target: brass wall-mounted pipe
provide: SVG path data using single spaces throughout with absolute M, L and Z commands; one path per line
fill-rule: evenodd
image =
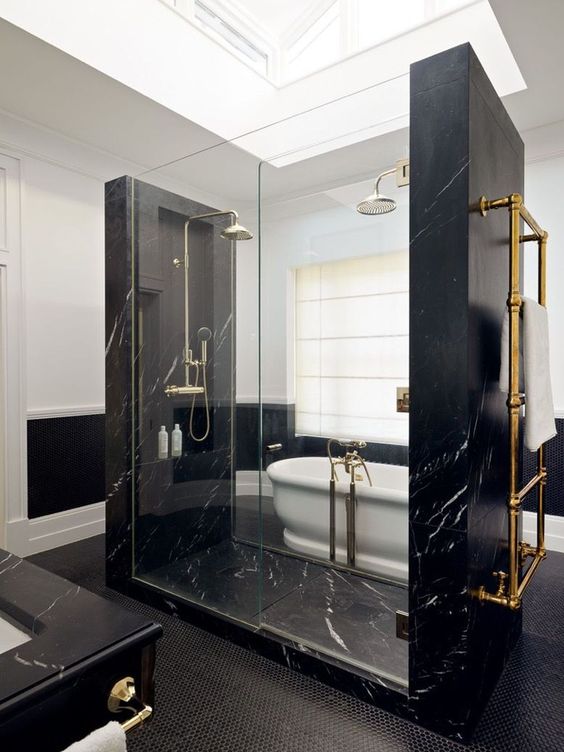
M 507 304 L 509 315 L 509 391 L 507 402 L 509 423 L 509 489 L 507 506 L 508 520 L 508 572 L 494 572 L 498 585 L 495 593 L 488 592 L 482 585 L 476 594 L 480 601 L 494 603 L 516 610 L 520 608 L 523 595 L 542 560 L 546 557 L 545 538 L 545 491 L 547 476 L 543 445 L 537 450 L 537 473 L 523 488 L 519 489 L 519 436 L 521 408 L 525 401 L 519 390 L 520 320 L 522 302 L 520 287 L 520 247 L 522 243 L 535 241 L 538 245 L 538 303 L 546 307 L 546 251 L 548 234 L 534 219 L 525 207 L 520 194 L 512 194 L 489 202 L 483 195 L 478 204 L 479 212 L 485 217 L 490 210 L 507 208 L 509 213 L 510 254 L 509 259 L 509 290 Z M 537 523 L 537 542 L 535 547 L 519 540 L 519 525 L 523 499 L 538 485 Z M 532 232 L 524 236 L 519 232 L 522 219 Z M 533 559 L 520 582 L 521 567 L 529 558 Z

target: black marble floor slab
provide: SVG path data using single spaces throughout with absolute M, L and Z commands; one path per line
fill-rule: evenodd
M 262 539 L 262 546 L 283 550 L 287 548 L 283 537 L 284 526 L 274 511 L 272 499 L 263 495 L 261 502 L 261 515 L 258 514 L 257 497 L 246 497 L 238 496 L 234 528 L 233 533 L 235 538 L 243 542 L 259 544 Z M 247 508 L 242 508 L 246 501 Z
M 408 686 L 408 643 L 396 637 L 396 610 L 408 611 L 408 590 L 359 576 L 338 571 L 291 556 L 263 549 L 262 561 L 259 548 L 234 541 L 224 541 L 201 553 L 175 562 L 139 577 L 143 582 L 267 631 L 299 643 L 350 665 L 371 676 L 375 674 L 402 686 Z
M 265 550 L 262 559 L 258 548 L 228 540 L 195 555 L 175 562 L 143 575 L 139 579 L 152 585 L 217 611 L 230 617 L 253 625 L 258 624 L 258 615 L 261 607 L 267 607 L 321 574 L 323 567 L 291 557 L 287 557 Z
M 402 588 L 323 567 L 321 574 L 264 610 L 261 621 L 263 627 L 282 635 L 288 635 L 324 653 L 328 653 L 370 674 L 377 674 L 406 687 L 408 682 L 408 641 L 396 637 L 396 610 L 407 612 L 408 604 L 408 589 Z

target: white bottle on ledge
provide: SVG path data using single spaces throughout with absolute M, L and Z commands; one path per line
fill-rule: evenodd
M 168 443 L 169 439 L 168 434 L 164 425 L 160 429 L 158 436 L 158 459 L 168 459 Z
M 182 454 L 182 433 L 179 427 L 179 424 L 175 424 L 174 429 L 171 435 L 172 439 L 171 446 L 171 457 L 180 457 Z

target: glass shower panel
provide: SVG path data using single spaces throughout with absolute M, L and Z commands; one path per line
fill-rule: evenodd
M 408 611 L 408 549 L 409 259 L 408 128 L 382 134 L 382 124 L 393 102 L 404 101 L 408 95 L 401 81 L 356 95 L 273 127 L 279 135 L 259 133 L 266 150 L 268 141 L 292 145 L 264 158 L 259 168 L 261 340 L 261 400 L 263 435 L 262 495 L 263 591 L 260 629 L 305 650 L 316 652 L 332 662 L 406 693 L 408 680 L 408 642 L 400 636 Z M 286 583 L 275 601 L 264 596 L 272 581 Z M 375 192 L 376 177 L 387 172 Z
M 405 692 L 407 685 L 407 641 L 398 637 L 407 616 L 407 475 L 409 387 L 408 359 L 408 191 L 406 179 L 408 90 L 407 75 L 198 152 L 133 179 L 131 259 L 134 284 L 130 301 L 134 332 L 132 363 L 135 391 L 133 487 L 134 577 L 143 585 L 264 634 Z
M 248 289 L 238 302 L 237 280 L 238 269 L 250 278 L 257 268 L 256 215 L 256 159 L 227 143 L 141 175 L 133 181 L 132 279 L 136 280 L 131 300 L 135 333 L 132 360 L 136 388 L 133 438 L 135 445 L 133 516 L 134 534 L 134 577 L 142 583 L 230 619 L 256 626 L 260 607 L 260 505 L 258 473 L 258 386 L 257 285 Z M 238 166 L 239 178 L 235 193 L 226 165 Z M 243 349 L 241 374 L 237 369 L 237 326 Z M 237 392 L 245 394 L 245 409 L 238 409 Z M 235 531 L 245 532 L 245 543 L 240 543 Z

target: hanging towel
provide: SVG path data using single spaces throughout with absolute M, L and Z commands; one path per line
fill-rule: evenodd
M 118 722 L 112 721 L 105 726 L 93 732 L 82 740 L 74 743 L 63 752 L 126 752 L 126 740 L 125 733 L 121 726 Z
M 526 413 L 524 442 L 527 449 L 534 452 L 545 442 L 556 435 L 549 361 L 549 345 L 547 309 L 535 301 L 524 297 L 522 312 L 523 316 L 522 331 L 523 384 L 526 400 Z M 502 327 L 501 348 L 500 389 L 508 394 L 509 388 L 509 311 L 505 310 Z

